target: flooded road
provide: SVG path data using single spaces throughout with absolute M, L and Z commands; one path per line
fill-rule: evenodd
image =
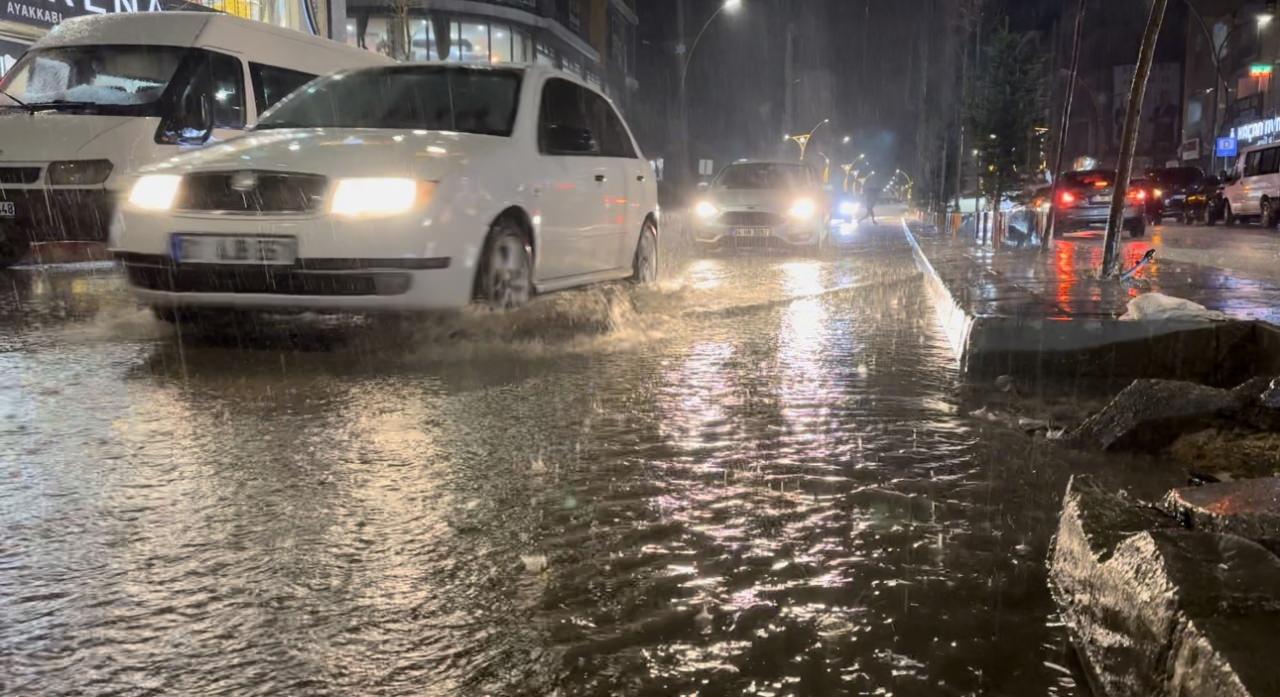
M 847 248 L 820 259 L 775 256 L 671 257 L 665 283 L 656 289 L 607 288 L 549 296 L 513 317 L 475 316 L 353 326 L 270 324 L 221 339 L 176 332 L 133 305 L 110 267 L 19 270 L 0 275 L 0 689 L 6 695 L 862 694 L 867 695 L 1079 695 L 1065 639 L 1046 588 L 1044 562 L 1069 469 L 1045 446 L 961 413 L 952 357 L 898 224 L 859 229 Z

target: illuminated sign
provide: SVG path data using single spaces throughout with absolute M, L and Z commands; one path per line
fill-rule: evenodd
M 1250 143 L 1270 138 L 1280 134 L 1280 117 L 1273 117 L 1268 119 L 1248 123 L 1233 129 L 1230 135 L 1241 142 Z
M 0 0 L 0 19 L 43 28 L 52 27 L 71 17 L 95 14 L 154 12 L 178 9 L 201 10 L 207 9 L 194 2 L 189 3 L 184 0 Z
M 1249 72 L 1249 76 L 1255 78 L 1270 77 L 1273 72 L 1273 66 L 1269 64 L 1251 64 Z
M 1234 157 L 1238 156 L 1238 142 L 1236 138 L 1232 137 L 1217 138 L 1215 152 L 1215 157 Z

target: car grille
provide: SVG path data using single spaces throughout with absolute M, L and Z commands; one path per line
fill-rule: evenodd
M 151 290 L 180 293 L 234 293 L 309 296 L 385 296 L 402 295 L 409 290 L 411 279 L 407 273 L 318 273 L 265 267 L 223 268 L 162 267 L 127 264 L 126 269 L 130 282 L 139 287 Z
M 256 186 L 247 191 L 238 191 L 231 187 L 233 179 L 245 172 L 211 172 L 185 175 L 175 208 L 179 210 L 256 214 L 261 213 L 306 213 L 317 209 L 323 201 L 328 185 L 327 178 L 318 175 L 272 172 L 252 172 L 256 177 Z
M 721 215 L 719 221 L 721 225 L 730 226 L 753 227 L 772 227 L 783 224 L 783 219 L 780 215 L 768 212 L 746 211 L 728 211 Z
M 39 179 L 40 175 L 40 167 L 0 167 L 0 184 L 22 184 L 27 185 L 36 183 Z

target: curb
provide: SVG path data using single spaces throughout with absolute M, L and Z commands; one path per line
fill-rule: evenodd
M 1007 375 L 1048 379 L 1097 380 L 1117 385 L 1141 378 L 1180 379 L 1229 388 L 1255 376 L 1280 374 L 1280 328 L 1258 321 L 1205 322 L 1177 320 L 1134 322 L 1105 317 L 986 316 L 973 313 L 957 299 L 956 294 L 936 268 L 904 219 L 902 228 L 942 326 L 964 377 L 979 379 Z

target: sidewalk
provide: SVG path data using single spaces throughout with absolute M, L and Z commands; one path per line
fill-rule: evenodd
M 1126 283 L 1096 278 L 1103 254 L 1102 235 L 1082 234 L 1055 241 L 1046 254 L 1035 248 L 997 247 L 962 233 L 954 237 L 922 223 L 903 224 L 962 368 L 973 377 L 1018 373 L 1057 378 L 1095 378 L 1117 383 L 1141 377 L 1181 378 L 1223 384 L 1259 373 L 1280 374 L 1280 265 L 1270 277 L 1186 261 L 1210 257 L 1213 239 L 1196 237 L 1197 229 L 1153 228 L 1147 238 L 1123 240 L 1122 255 L 1125 269 L 1132 268 L 1153 247 L 1157 257 Z M 1133 322 L 1119 320 L 1131 299 L 1152 291 L 1192 301 L 1229 315 L 1231 322 L 1155 321 Z M 1229 259 L 1251 259 L 1248 249 L 1232 248 Z M 1206 235 L 1226 235 L 1227 229 L 1207 229 Z M 1267 268 L 1264 262 L 1252 265 L 1255 272 Z

